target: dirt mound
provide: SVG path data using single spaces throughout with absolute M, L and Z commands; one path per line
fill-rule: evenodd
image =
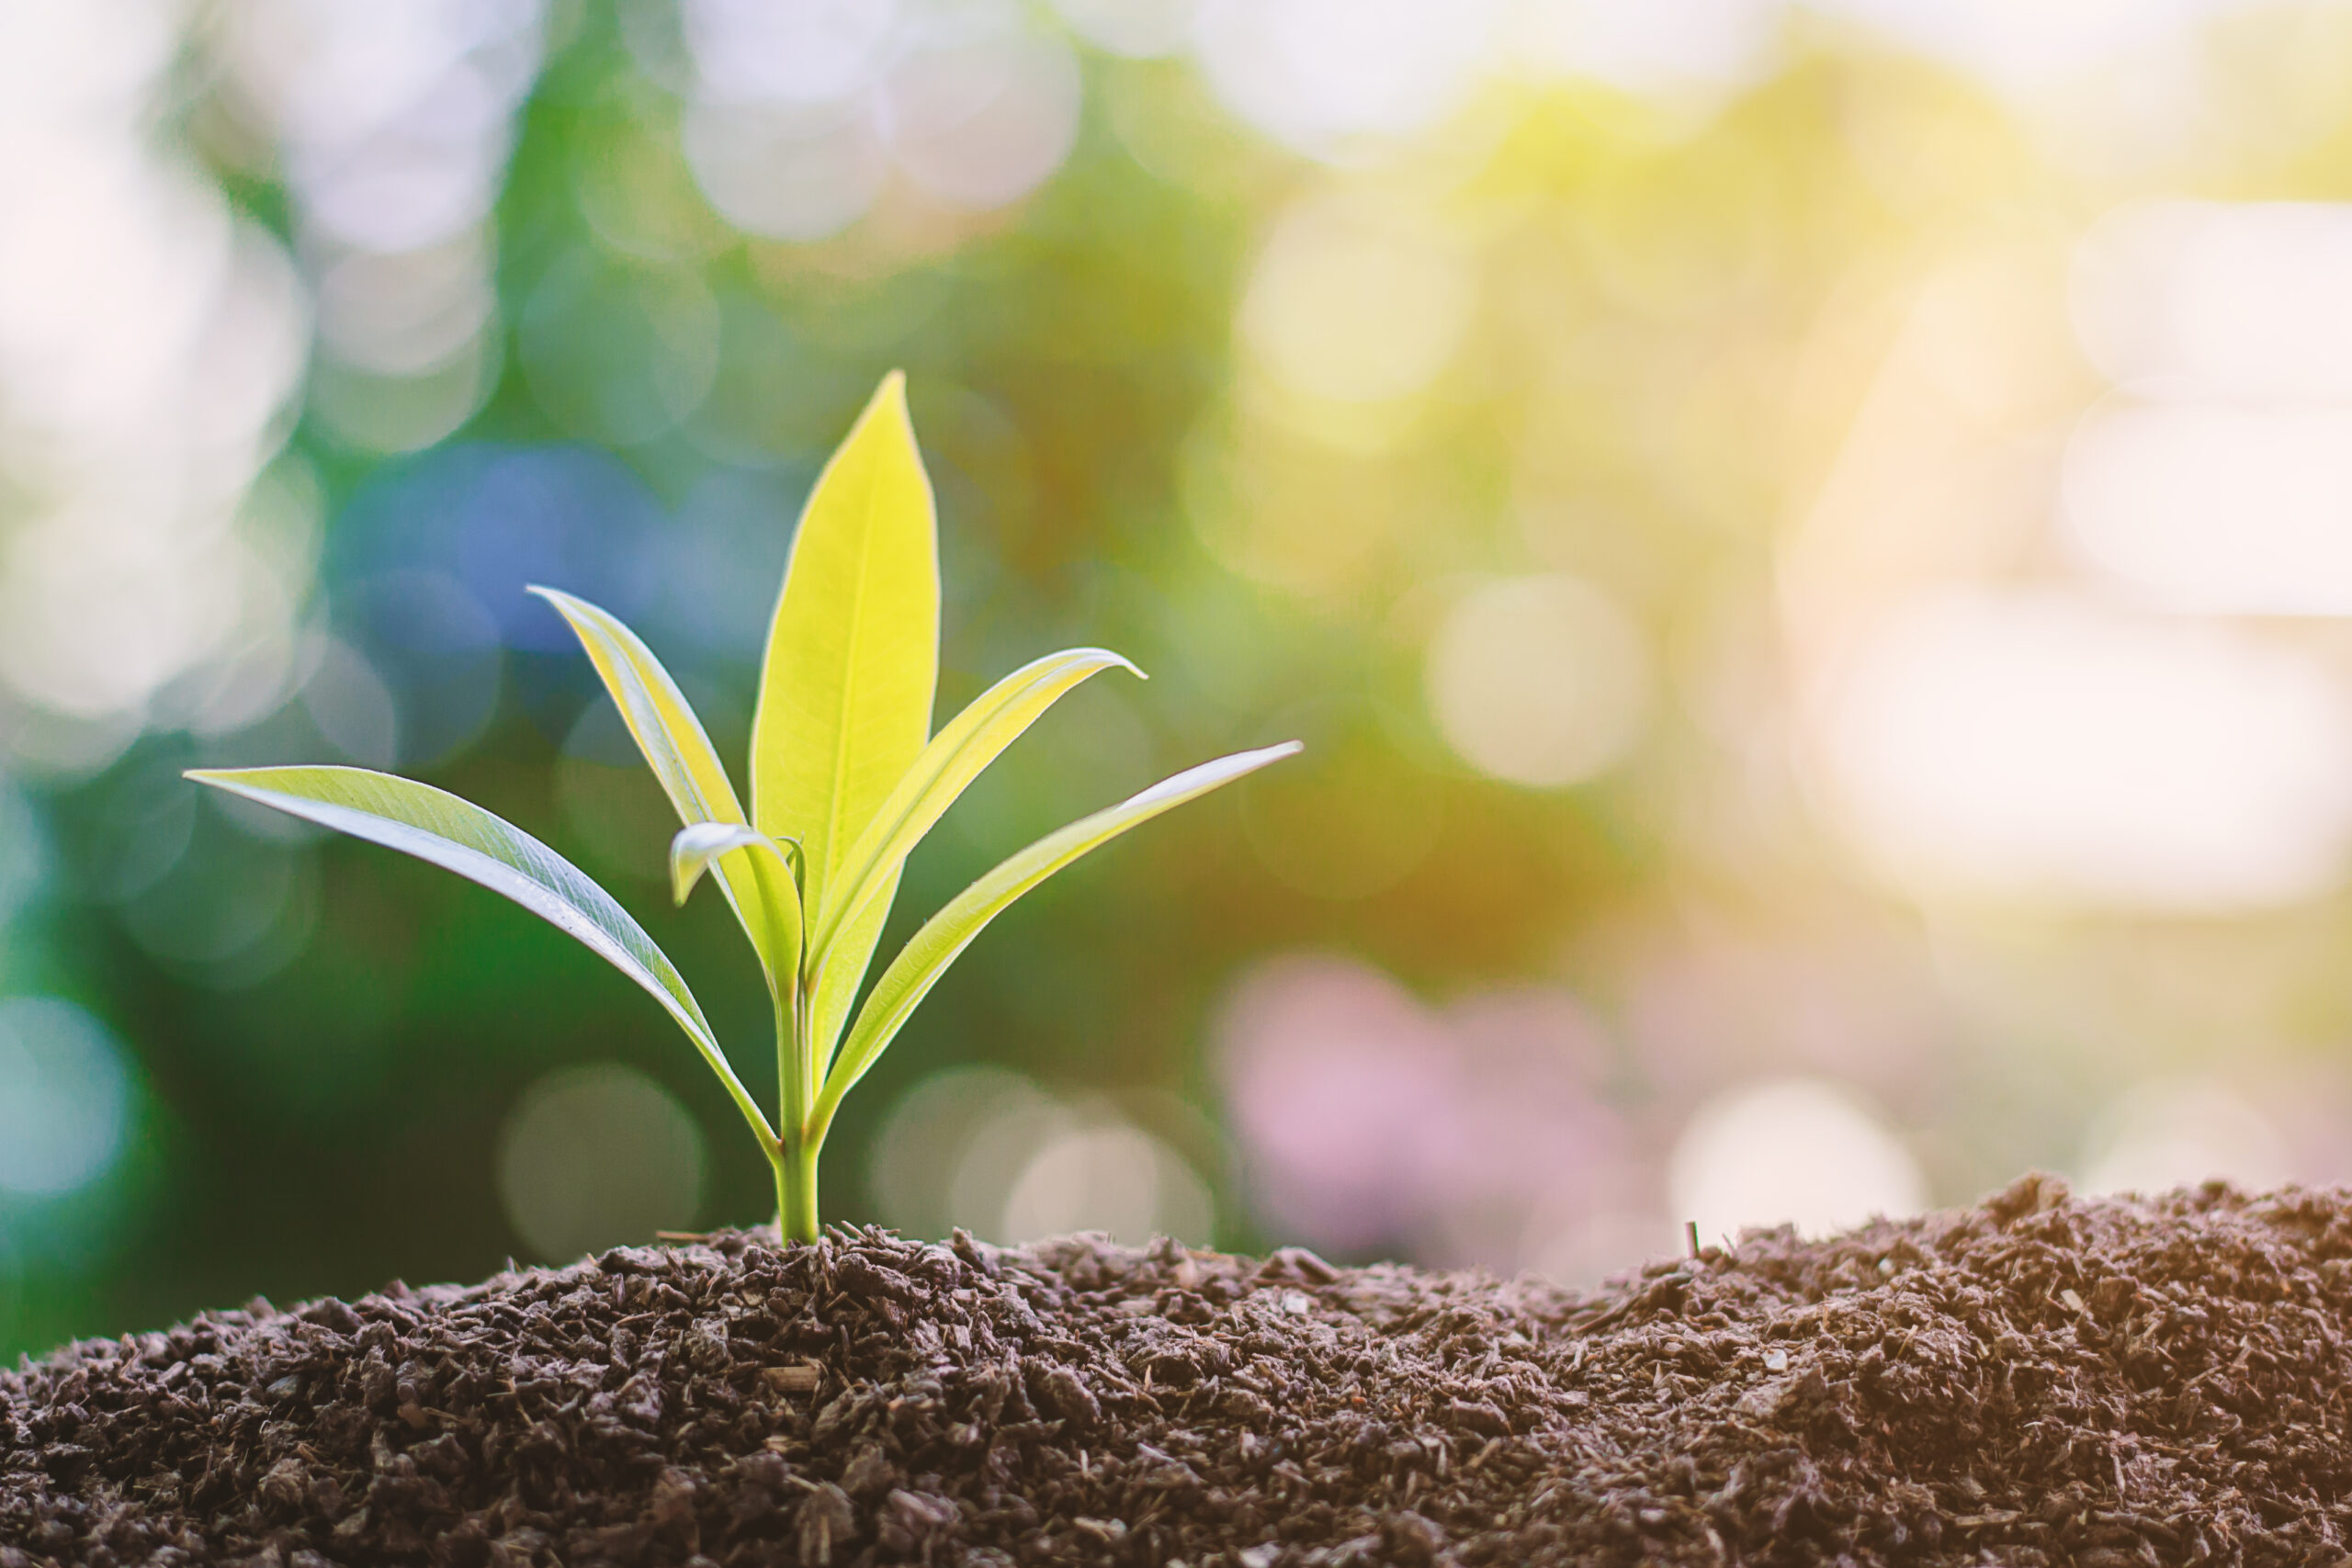
M 169 1331 L 80 1345 L 0 1380 L 0 1565 L 240 1560 L 293 1568 L 335 1563 L 2035 1563 L 2335 1562 L 2351 1527 L 2352 1193 L 2295 1190 L 2253 1199 L 2216 1187 L 2151 1202 L 2074 1201 L 2050 1179 L 2028 1179 L 1984 1204 L 1809 1245 L 1777 1232 L 1582 1296 L 1465 1274 L 1337 1269 L 1298 1251 L 1257 1259 L 1068 1240 L 1014 1251 L 853 1232 L 786 1251 L 750 1233 L 670 1249 L 621 1248 L 568 1269 L 275 1311 L 261 1303 Z

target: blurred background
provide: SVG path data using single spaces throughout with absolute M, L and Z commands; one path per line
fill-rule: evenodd
M 446 874 L 198 794 L 184 766 L 325 760 L 399 769 L 483 801 L 603 877 L 678 959 L 762 1098 L 774 1087 L 764 994 L 717 898 L 673 913 L 660 880 L 669 815 L 537 581 L 603 602 L 648 637 L 740 761 L 762 636 L 800 498 L 882 371 L 901 365 L 942 500 L 947 711 L 1028 657 L 1075 642 L 1119 648 L 1155 679 L 1090 683 L 995 767 L 911 865 L 896 931 L 1035 833 L 1216 751 L 1300 736 L 1307 755 L 1152 827 L 1054 882 L 990 929 L 854 1099 L 825 1155 L 829 1216 L 1012 1240 L 1076 1227 L 1597 1280 L 1702 1235 L 1963 1201 L 2033 1166 L 2100 1190 L 2352 1176 L 2352 4 L 2334 0 L 0 0 L 0 1352 L 163 1323 L 204 1306 L 444 1278 L 769 1213 L 773 1189 L 715 1084 L 659 1010 L 556 931 Z

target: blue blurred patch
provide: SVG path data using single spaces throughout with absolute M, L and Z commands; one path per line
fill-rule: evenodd
M 401 765 L 413 769 L 447 759 L 475 740 L 493 719 L 506 676 L 517 678 L 526 710 L 559 735 L 593 686 L 593 678 L 573 670 L 577 645 L 561 619 L 525 591 L 534 582 L 561 587 L 633 620 L 655 599 L 655 586 L 643 568 L 666 531 L 664 509 L 631 470 L 605 453 L 583 446 L 467 444 L 440 448 L 383 471 L 361 489 L 334 525 L 325 556 L 325 575 L 338 624 L 386 682 L 398 705 Z
M 631 470 L 607 454 L 582 446 L 515 446 L 469 443 L 437 449 L 373 478 L 353 499 L 333 528 L 325 561 L 330 589 L 399 570 L 439 572 L 452 580 L 492 616 L 506 647 L 530 652 L 561 652 L 573 645 L 563 621 L 525 592 L 533 582 L 560 587 L 628 618 L 642 609 L 646 595 L 638 565 L 664 525 L 663 508 Z
M 816 478 L 816 465 L 804 464 L 773 469 L 721 468 L 703 478 L 685 497 L 668 536 L 647 555 L 639 580 L 650 592 L 646 618 L 636 626 L 667 660 L 672 649 L 718 664 L 757 668 L 782 582 L 799 512 Z

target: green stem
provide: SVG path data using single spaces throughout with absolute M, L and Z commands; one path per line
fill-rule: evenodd
M 781 1238 L 788 1242 L 814 1242 L 818 1237 L 818 1147 L 796 1138 L 787 1141 L 775 1162 Z
M 800 1006 L 802 988 L 797 965 L 783 972 L 775 990 L 777 1063 L 781 1100 L 781 1134 L 775 1162 L 778 1196 L 778 1224 L 783 1240 L 812 1242 L 818 1237 L 817 1162 L 820 1142 L 808 1137 L 810 1104 L 807 1086 L 806 1010 Z

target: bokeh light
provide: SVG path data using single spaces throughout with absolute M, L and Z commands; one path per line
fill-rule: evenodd
M 1769 56 L 1782 17 L 1781 0 L 1663 0 L 1634 6 L 1613 5 L 1605 0 L 1521 0 L 1509 17 L 1501 42 L 1504 63 L 1529 73 L 1591 77 L 1672 102 L 1696 96 L 1712 102 L 1727 87 L 1758 72 Z
M 2141 620 L 2055 597 L 1978 595 L 1928 602 L 1859 658 L 1830 718 L 1829 768 L 1854 828 L 1899 876 L 1992 896 L 2074 898 L 2179 908 L 2225 908 L 2308 897 L 2337 881 L 2352 835 L 2352 714 L 2325 671 L 2293 651 L 2212 626 Z
M 888 1222 L 916 1235 L 943 1235 L 957 1225 L 985 1239 L 1012 1244 L 1077 1231 L 1101 1231 L 1132 1246 L 1164 1235 L 1197 1246 L 1215 1233 L 1215 1201 L 1204 1181 L 1180 1150 L 1105 1103 L 1056 1097 L 1020 1074 L 988 1066 L 944 1071 L 922 1081 L 897 1101 L 876 1140 L 867 1185 Z
M 1392 138 L 1424 129 L 1460 105 L 1484 68 L 1501 6 L 1490 0 L 1430 6 L 1404 0 L 1204 0 L 1196 23 L 1195 45 L 1202 66 L 1218 96 L 1251 123 L 1304 152 L 1342 157 L 1367 140 Z
M 1471 766 L 1501 780 L 1535 787 L 1555 787 L 1582 782 L 1616 763 L 1637 739 L 1650 693 L 1649 660 L 1634 626 L 1597 591 L 1574 579 L 1558 576 L 1487 583 L 1466 592 L 1452 607 L 1429 644 L 1425 680 L 1432 714 L 1448 744 Z
M 658 1229 L 690 1229 L 702 1203 L 706 1174 L 705 1141 L 696 1122 L 667 1090 L 643 1074 L 616 1064 L 561 1068 L 531 1083 L 516 1100 L 501 1128 L 497 1164 L 498 1192 L 507 1221 L 534 1257 L 559 1263 L 613 1245 L 647 1245 Z
M 1127 1245 L 1141 1245 L 1161 1235 L 1199 1246 L 1214 1234 L 1214 1211 L 1206 1188 L 1178 1153 L 1140 1129 L 1113 1122 L 1071 1125 L 1052 1134 L 1032 1156 L 1007 1194 L 998 1232 L 1006 1241 L 1018 1243 L 1081 1231 L 1101 1231 Z
M 914 1235 L 943 1235 L 957 1225 L 977 1233 L 994 1227 L 1011 1180 L 1005 1172 L 982 1170 L 968 1158 L 977 1139 L 988 1127 L 1050 1114 L 1051 1100 L 1026 1077 L 1003 1067 L 954 1068 L 925 1078 L 898 1099 L 872 1145 L 866 1185 L 886 1222 Z
M 1697 1224 L 1703 1246 L 1737 1236 L 1744 1228 L 1792 1224 L 1804 1235 L 1824 1235 L 1877 1216 L 1904 1217 L 1924 1208 L 1927 1190 L 1917 1164 L 1900 1140 L 1860 1097 L 1845 1087 L 1819 1079 L 1782 1079 L 1732 1089 L 1701 1106 L 1675 1142 L 1667 1176 L 1673 1212 Z
M 498 318 L 494 235 L 488 223 L 513 146 L 515 116 L 541 62 L 545 19 L 537 0 L 427 4 L 362 12 L 289 0 L 251 0 L 225 10 L 221 40 L 237 112 L 277 146 L 299 221 L 298 250 L 313 288 L 320 350 L 317 390 L 326 420 L 344 441 L 367 451 L 418 450 L 447 436 L 481 407 L 494 385 Z
M 1199 0 L 1054 0 L 1055 9 L 1087 40 L 1113 53 L 1132 58 L 1154 58 L 1174 52 L 1184 45 L 1199 6 Z
M 2256 1191 L 2278 1185 L 2294 1175 L 2285 1138 L 2275 1125 L 2225 1081 L 2214 1077 L 2187 1077 L 2152 1079 L 2129 1088 L 2100 1112 L 2089 1126 L 2077 1168 L 2085 1191 L 2152 1194 L 2220 1179 Z
M 2075 262 L 2069 301 L 2084 348 L 2105 376 L 2135 394 L 2165 398 L 2288 402 L 2337 402 L 2352 400 L 2352 310 L 2338 283 L 2352 262 L 2352 207 L 2315 203 L 2233 203 L 2162 200 L 2133 203 L 2100 220 L 2080 242 Z
M 110 1032 L 82 1007 L 57 998 L 21 996 L 0 999 L 0 1191 L 17 1198 L 52 1198 L 79 1190 L 103 1177 L 122 1153 L 132 1118 L 133 1079 L 121 1046 Z
M 0 773 L 0 931 L 4 931 L 10 920 L 30 905 L 48 879 L 51 854 L 41 819 L 23 793 Z
M 1625 1217 L 1648 1199 L 1630 1121 L 1606 1093 L 1608 1042 L 1574 998 L 1546 990 L 1466 996 L 1441 1013 L 1425 1008 L 1388 976 L 1342 959 L 1300 956 L 1272 961 L 1244 976 L 1224 1005 L 1216 1032 L 1222 1077 L 1251 1190 L 1271 1229 L 1348 1254 L 1402 1245 L 1417 1255 L 1508 1269 L 1557 1261 L 1605 1231 L 1611 1241 L 1640 1224 Z
M 689 0 L 684 10 L 684 36 L 695 63 L 695 84 L 685 126 L 686 158 L 714 207 L 746 231 L 786 240 L 820 240 L 849 227 L 881 198 L 894 173 L 925 196 L 955 208 L 988 210 L 1015 202 L 1035 189 L 1069 155 L 1076 135 L 1082 94 L 1080 68 L 1066 43 L 1040 28 L 1011 0 L 960 4 L 845 4 L 814 0 L 771 6 L 725 0 Z
M 1272 376 L 1293 390 L 1337 403 L 1379 403 L 1419 392 L 1442 370 L 1464 333 L 1476 301 L 1475 280 L 1459 245 L 1449 242 L 1435 213 L 1384 210 L 1368 203 L 1324 198 L 1284 214 L 1258 261 L 1239 317 L 1245 341 Z
M 2235 615 L 2344 615 L 2352 605 L 2352 535 L 2344 523 L 2352 513 L 2352 410 L 2160 404 L 2103 411 L 2085 423 L 2067 450 L 2064 522 L 2069 538 L 2093 564 L 2166 610 Z

